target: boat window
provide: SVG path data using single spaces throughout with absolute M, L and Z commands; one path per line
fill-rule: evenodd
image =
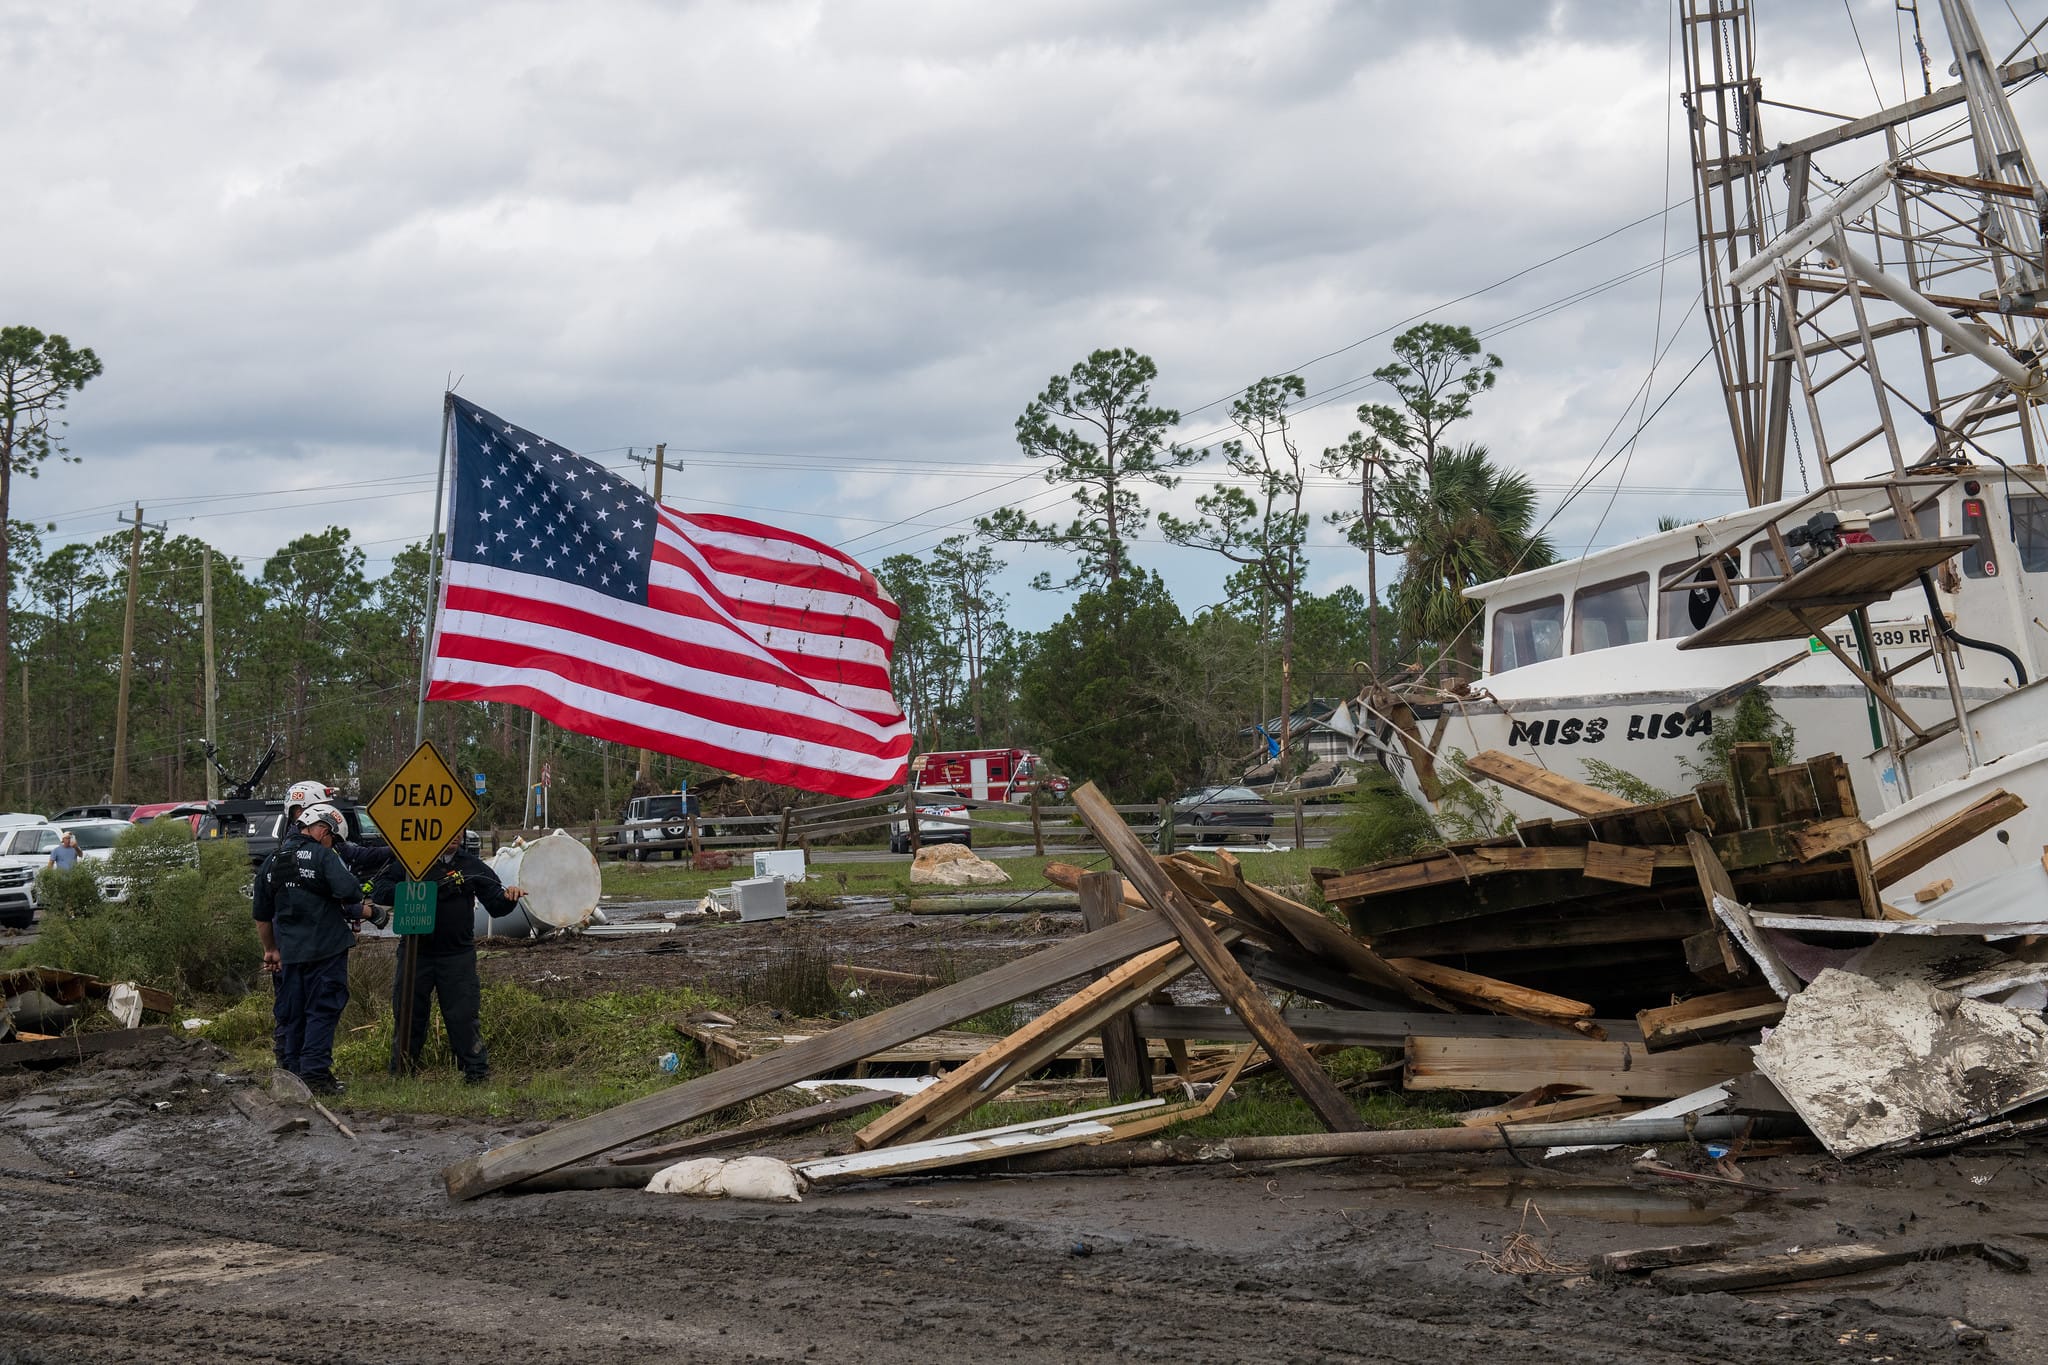
M 1916 510 L 1914 517 L 1920 537 L 1929 539 L 1939 537 L 1939 505 L 1930 503 Z M 1888 515 L 1880 519 L 1872 519 L 1870 526 L 1870 532 L 1874 541 L 1887 543 L 1901 540 L 1897 516 Z
M 1649 581 L 1646 573 L 1582 589 L 1574 596 L 1572 625 L 1573 653 L 1584 653 L 1626 644 L 1638 643 L 1648 639 L 1648 615 Z
M 1962 499 L 1960 534 L 1974 539 L 1974 543 L 1962 552 L 1960 558 L 1963 573 L 1970 578 L 1997 577 L 1999 568 L 1990 543 L 1985 503 L 1981 497 L 1969 496 Z
M 1529 664 L 1560 658 L 1563 652 L 1563 597 L 1550 597 L 1497 610 L 1493 620 L 1490 671 L 1498 674 Z
M 2037 495 L 2016 495 L 2009 498 L 2012 531 L 2021 570 L 2027 572 L 2048 571 L 2048 499 Z
M 1774 548 L 1766 544 L 1758 544 L 1751 548 L 1749 577 L 1754 578 L 1776 579 L 1780 572 Z M 1762 593 L 1769 590 L 1773 583 L 1760 583 L 1748 588 L 1746 600 L 1753 600 Z
M 1658 595 L 1659 638 L 1671 639 L 1684 638 L 1698 630 L 1692 617 L 1692 592 L 1663 592 Z M 1707 585 L 1713 608 L 1700 625 L 1726 616 L 1726 609 L 1713 585 L 1711 569 L 1703 565 L 1693 576 L 1693 581 Z M 1663 583 L 1688 566 L 1691 560 L 1665 566 L 1658 575 L 1658 582 Z

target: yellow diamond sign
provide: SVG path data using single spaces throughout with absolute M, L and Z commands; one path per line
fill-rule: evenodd
M 413 880 L 422 879 L 440 851 L 466 827 L 478 808 L 432 743 L 424 741 L 368 805 L 368 812 Z

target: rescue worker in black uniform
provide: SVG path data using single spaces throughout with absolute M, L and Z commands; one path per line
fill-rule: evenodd
M 300 1076 L 315 1093 L 339 1094 L 344 1086 L 332 1075 L 332 1048 L 337 1024 L 348 1001 L 348 955 L 362 922 L 376 915 L 359 882 L 332 847 L 346 832 L 345 818 L 332 805 L 314 804 L 299 812 L 298 823 L 258 872 L 252 892 L 254 917 L 264 952 L 264 970 L 277 975 L 274 1002 L 274 1049 L 279 1067 Z
M 492 917 L 508 913 L 524 893 L 517 887 L 505 887 L 484 860 L 462 848 L 459 829 L 431 866 L 425 879 L 436 886 L 435 928 L 431 934 L 421 935 L 413 987 L 410 1038 L 394 1041 L 393 1071 L 398 1074 L 416 1069 L 428 1032 L 430 999 L 437 995 L 450 1046 L 467 1084 L 482 1084 L 489 1078 L 489 1064 L 480 1024 L 480 987 L 474 942 L 474 904 L 480 900 Z M 394 904 L 396 884 L 406 878 L 406 871 L 395 860 L 375 877 L 370 898 L 381 908 Z M 402 969 L 393 980 L 394 1020 L 401 1015 Z

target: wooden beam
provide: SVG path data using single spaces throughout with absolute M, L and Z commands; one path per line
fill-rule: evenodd
M 1507 753 L 1488 750 L 1465 760 L 1464 766 L 1468 773 L 1550 802 L 1574 814 L 1585 816 L 1632 810 L 1634 803 L 1540 767 Z
M 1651 1051 L 1666 1050 L 1776 1022 L 1783 1015 L 1784 1004 L 1770 988 L 1754 988 L 1699 996 L 1677 1004 L 1640 1011 L 1636 1016 L 1647 1046 Z
M 0 1044 L 0 1065 L 72 1060 L 105 1052 L 126 1049 L 170 1037 L 170 1029 L 162 1027 L 146 1027 L 67 1035 L 37 1041 Z
M 1401 994 L 1427 1008 L 1450 1012 L 1453 1007 L 1410 975 L 1396 969 L 1371 947 L 1314 909 L 1246 880 L 1240 862 L 1225 850 L 1217 854 L 1223 867 L 1216 875 L 1228 878 L 1234 891 L 1288 933 L 1311 956 L 1326 958 L 1373 987 Z
M 1655 878 L 1656 856 L 1650 849 L 1595 841 L 1586 845 L 1585 875 L 1590 878 L 1647 888 Z
M 1983 1244 L 1967 1242 L 1909 1249 L 1861 1244 L 1844 1244 L 1739 1260 L 1727 1260 L 1654 1272 L 1650 1282 L 1668 1292 L 1688 1294 L 1730 1292 L 1858 1273 L 1909 1263 L 1929 1261 L 1969 1254 L 1984 1254 Z M 1997 1265 L 1999 1256 L 2012 1257 L 2014 1253 L 2005 1252 L 1990 1257 Z
M 1754 1064 L 1748 1047 L 1708 1044 L 1652 1055 L 1640 1043 L 1558 1040 L 1436 1037 L 1417 1035 L 1406 1040 L 1407 1067 L 1403 1082 L 1407 1089 L 1518 1092 L 1540 1083 L 1578 1084 L 1591 1092 L 1638 1098 L 1673 1098 L 1688 1095 L 1751 1069 Z
M 895 1091 L 863 1091 L 713 1132 L 695 1135 L 661 1145 L 617 1153 L 608 1158 L 611 1164 L 639 1164 L 674 1161 L 686 1156 L 724 1150 L 769 1138 L 807 1131 L 876 1106 L 895 1102 L 900 1097 Z
M 1072 803 L 1120 871 L 1143 893 L 1148 904 L 1169 922 L 1188 953 L 1226 1001 L 1240 1012 L 1253 1034 L 1320 1119 L 1332 1131 L 1353 1131 L 1363 1126 L 1361 1116 L 1287 1027 L 1278 1012 L 1232 957 L 1202 915 L 1169 882 L 1099 790 L 1091 782 L 1072 792 Z
M 1471 881 L 1494 875 L 1529 872 L 1584 872 L 1587 859 L 1587 845 L 1555 847 L 1481 847 L 1441 856 L 1430 856 L 1392 866 L 1343 874 L 1327 880 L 1321 888 L 1325 899 L 1333 903 L 1354 901 L 1376 896 Z M 1682 869 L 1692 865 L 1685 851 L 1674 845 L 1647 848 L 1656 869 Z
M 1038 993 L 1173 940 L 1174 926 L 1156 915 L 1138 915 L 1110 929 L 1082 935 L 798 1043 L 485 1152 L 444 1168 L 442 1175 L 450 1199 L 465 1200 L 603 1152 L 859 1060 L 991 1009 Z
M 1732 902 L 1738 898 L 1725 867 L 1721 864 L 1709 839 L 1696 831 L 1689 831 L 1686 836 L 1687 847 L 1702 897 L 1710 909 L 1718 896 Z M 1738 980 L 1749 975 L 1747 961 L 1736 952 L 1725 930 L 1716 925 L 1712 930 L 1723 977 Z M 1689 939 L 1687 950 L 1687 962 L 1697 973 L 1701 968 L 1692 965 L 1702 957 Z
M 1558 1039 L 1554 1025 L 1494 1014 L 1441 1015 L 1409 1010 L 1357 1009 L 1312 1009 L 1292 1007 L 1282 1013 L 1290 1028 L 1307 1044 L 1369 1047 L 1385 1051 L 1399 1051 L 1407 1038 L 1419 1032 L 1435 1036 Z M 1209 1042 L 1243 1042 L 1252 1037 L 1240 1018 L 1224 1006 L 1143 1005 L 1132 1013 L 1147 1036 Z M 1605 1019 L 1594 1021 L 1623 1040 L 1634 1041 L 1640 1034 L 1633 1020 Z
M 1390 964 L 1397 970 L 1456 1000 L 1482 1008 L 1510 1010 L 1520 1014 L 1590 1018 L 1594 1010 L 1589 1004 L 1417 958 L 1399 958 Z
M 855 1144 L 862 1149 L 934 1138 L 975 1107 L 1023 1080 L 1116 1015 L 1130 1009 L 1192 968 L 1194 963 L 1179 944 L 1168 944 L 1141 954 L 954 1068 L 936 1083 L 907 1098 L 854 1135 Z
M 2000 788 L 1964 810 L 1913 838 L 1876 860 L 1872 873 L 1879 887 L 1892 885 L 2026 810 L 2025 800 Z
M 1869 826 L 1859 817 L 1845 816 L 1817 822 L 1793 833 L 1802 861 L 1809 861 L 1847 849 L 1868 839 L 1871 833 Z
M 1150 1058 L 1128 1010 L 1106 1020 L 1099 1031 L 1109 1095 L 1114 1102 L 1146 1095 L 1152 1092 Z M 1126 917 L 1121 876 L 1109 872 L 1085 873 L 1080 886 L 1080 909 L 1085 927 L 1091 931 L 1106 928 Z

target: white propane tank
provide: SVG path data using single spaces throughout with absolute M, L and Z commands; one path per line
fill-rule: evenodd
M 590 920 L 601 894 L 601 875 L 596 860 L 581 840 L 560 829 L 517 850 L 518 859 L 508 876 L 501 870 L 500 875 L 507 885 L 519 885 L 525 893 L 520 904 L 536 924 L 557 929 L 581 926 Z
M 523 903 L 514 906 L 511 913 L 493 918 L 480 901 L 474 904 L 473 932 L 476 937 L 528 938 L 544 926 L 528 915 Z M 526 846 L 522 840 L 499 850 L 486 861 L 504 886 L 517 885 L 522 859 Z

